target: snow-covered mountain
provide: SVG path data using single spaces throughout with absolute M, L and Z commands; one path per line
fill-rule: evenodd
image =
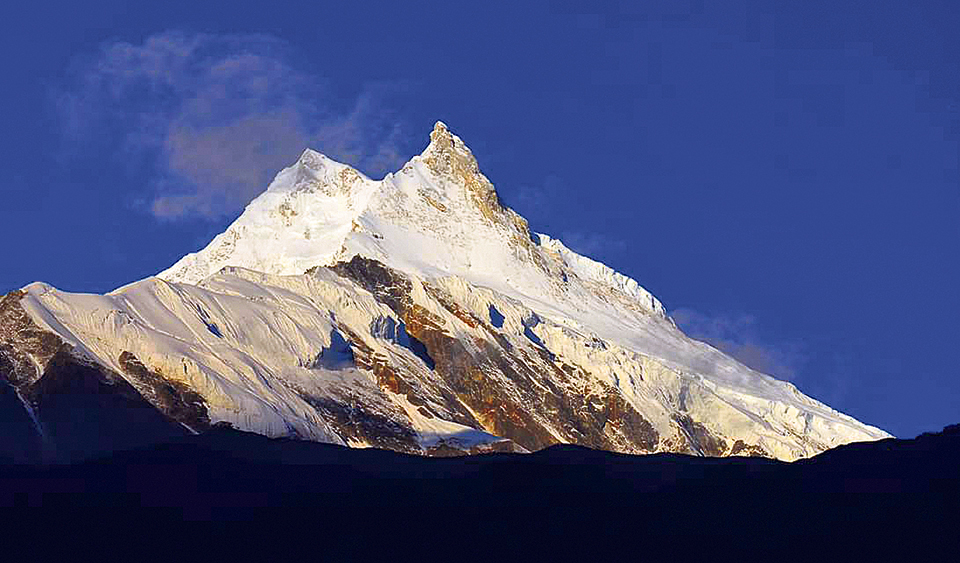
M 568 249 L 558 240 L 530 231 L 523 217 L 503 206 L 468 148 L 440 122 L 436 124 L 425 151 L 379 182 L 309 149 L 283 171 L 225 232 L 163 272 L 103 295 L 73 294 L 36 282 L 0 300 L 0 370 L 36 429 L 50 441 L 78 424 L 64 393 L 92 402 L 107 421 L 121 408 L 139 415 L 117 423 L 135 437 L 138 425 L 156 429 L 172 421 L 193 432 L 221 423 L 270 436 L 288 436 L 360 447 L 373 446 L 434 455 L 495 450 L 530 451 L 561 442 L 632 453 L 672 451 L 714 456 L 761 455 L 792 461 L 847 442 L 879 439 L 889 436 L 804 395 L 791 385 L 750 369 L 708 345 L 686 337 L 671 320 L 658 300 L 632 279 Z

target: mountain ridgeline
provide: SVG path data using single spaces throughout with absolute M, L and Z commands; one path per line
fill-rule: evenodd
M 225 231 L 163 272 L 102 295 L 67 293 L 38 281 L 0 299 L 0 415 L 11 432 L 0 454 L 22 461 L 84 459 L 112 451 L 226 427 L 266 436 L 435 456 L 498 452 L 531 453 L 563 443 L 629 454 L 670 452 L 712 457 L 757 456 L 789 461 L 808 457 L 846 443 L 890 437 L 803 394 L 790 384 L 757 372 L 679 330 L 655 297 L 632 279 L 565 247 L 559 240 L 530 231 L 526 220 L 502 203 L 467 146 L 443 124 L 437 122 L 425 151 L 379 181 L 309 149 L 279 175 Z

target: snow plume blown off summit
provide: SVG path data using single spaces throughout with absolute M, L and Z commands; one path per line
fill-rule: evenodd
M 270 436 L 291 436 L 356 446 L 374 446 L 432 455 L 507 449 L 520 452 L 565 442 L 630 453 L 673 451 L 704 455 L 761 455 L 789 460 L 812 455 L 839 444 L 888 436 L 801 394 L 794 386 L 752 370 L 712 347 L 686 337 L 667 316 L 659 301 L 632 279 L 567 248 L 559 240 L 529 231 L 526 220 L 502 204 L 464 142 L 438 121 L 423 152 L 378 182 L 311 149 L 278 175 L 230 227 L 199 252 L 187 255 L 162 273 L 101 296 L 69 294 L 39 283 L 27 287 L 7 316 L 61 340 L 73 356 L 133 385 L 154 407 L 190 428 L 221 422 Z M 34 341 L 0 333 L 23 369 L 18 380 L 26 397 L 55 363 Z M 169 398 L 189 396 L 190 410 Z M 36 395 L 37 410 L 43 417 L 43 395 Z

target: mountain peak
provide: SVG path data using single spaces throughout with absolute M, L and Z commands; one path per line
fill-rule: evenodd
M 306 148 L 292 167 L 301 175 L 305 173 L 314 175 L 321 174 L 326 170 L 339 170 L 345 168 L 353 168 L 348 165 L 334 160 L 324 154 L 310 148 Z
M 472 157 L 472 155 L 469 150 L 459 137 L 453 134 L 445 123 L 441 121 L 437 121 L 429 136 L 430 142 L 423 154 L 434 153 L 451 153 L 460 150 L 457 152 L 465 152 Z
M 420 157 L 429 169 L 441 183 L 454 184 L 465 188 L 484 216 L 493 220 L 503 212 L 493 185 L 480 170 L 478 163 L 472 152 L 458 136 L 452 133 L 444 122 L 437 121 L 430 135 L 430 143 Z
M 435 124 L 432 132 L 431 133 L 431 139 L 435 136 L 445 135 L 443 134 L 449 135 L 449 129 L 447 125 L 442 121 L 438 120 Z
M 795 387 L 750 370 L 709 345 L 688 339 L 667 318 L 661 304 L 635 281 L 545 235 L 531 236 L 525 219 L 502 205 L 467 146 L 441 122 L 436 123 L 427 149 L 396 173 L 376 181 L 309 148 L 204 249 L 184 257 L 157 277 L 177 285 L 147 279 L 103 296 L 71 295 L 37 284 L 0 303 L 0 354 L 15 363 L 16 392 L 33 393 L 37 379 L 58 382 L 77 373 L 77 365 L 59 361 L 66 347 L 77 352 L 77 362 L 102 366 L 109 383 L 127 381 L 126 393 L 141 392 L 147 401 L 191 430 L 220 422 L 269 436 L 291 436 L 356 446 L 386 447 L 419 454 L 484 451 L 511 445 L 532 451 L 560 442 L 633 453 L 667 451 L 709 455 L 764 455 L 792 461 L 841 443 L 886 437 L 884 432 L 861 424 L 800 393 Z
M 290 176 L 285 176 L 283 171 L 272 184 L 268 187 L 268 191 L 318 192 L 330 196 L 347 196 L 356 189 L 357 185 L 368 179 L 358 171 L 349 165 L 338 162 L 315 150 L 307 148 L 302 153 L 294 165 L 289 168 Z
M 446 124 L 441 121 L 437 121 L 429 136 L 430 142 L 422 154 L 425 159 L 434 159 L 438 165 L 452 164 L 461 166 L 472 172 L 479 172 L 479 167 L 473 154 L 460 137 L 452 133 Z
M 327 159 L 326 155 L 308 147 L 304 149 L 297 161 L 297 163 L 306 163 L 314 161 L 319 160 Z

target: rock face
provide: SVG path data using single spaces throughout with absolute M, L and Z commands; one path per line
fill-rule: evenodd
M 67 461 L 162 440 L 190 431 L 206 429 L 210 427 L 202 397 L 177 381 L 169 381 L 149 371 L 127 352 L 121 353 L 118 360 L 125 369 L 122 375 L 94 362 L 86 361 L 55 333 L 38 327 L 19 304 L 25 293 L 16 290 L 3 297 L 0 303 L 0 372 L 3 377 L 4 394 L 19 399 L 20 410 L 8 399 L 3 407 L 5 418 L 16 412 L 24 414 L 11 430 L 0 453 L 9 454 L 15 461 L 58 460 Z
M 77 446 L 79 455 L 171 432 L 201 432 L 219 423 L 263 434 L 429 455 L 452 455 L 493 451 L 532 451 L 563 442 L 627 453 L 670 451 L 708 456 L 757 455 L 791 460 L 846 443 L 888 436 L 805 396 L 791 385 L 753 371 L 707 345 L 685 337 L 667 316 L 661 304 L 634 280 L 566 248 L 559 240 L 530 232 L 526 220 L 502 205 L 467 146 L 439 122 L 424 153 L 379 182 L 309 149 L 276 179 L 221 236 L 160 274 L 102 296 L 66 293 L 37 282 L 0 300 L 0 406 L 19 434 L 31 431 L 33 439 L 16 443 L 18 455 Z

